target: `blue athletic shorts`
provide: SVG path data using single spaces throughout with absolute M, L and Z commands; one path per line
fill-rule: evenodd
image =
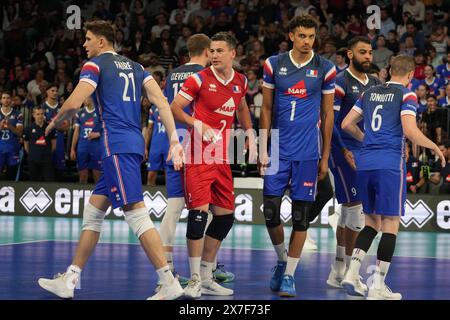
M 125 205 L 139 202 L 143 200 L 142 183 L 140 167 L 143 157 L 138 154 L 125 154 L 115 154 L 105 158 L 102 161 L 103 171 L 101 176 L 94 189 L 93 194 L 103 195 L 108 197 L 110 199 L 113 208 L 121 207 Z
M 333 174 L 335 186 L 335 192 L 337 200 L 339 204 L 346 203 L 357 202 L 361 201 L 361 198 L 358 189 L 357 175 L 356 171 L 352 169 L 346 160 L 342 152 L 336 148 L 332 147 L 331 154 L 329 162 L 329 167 Z M 355 162 L 358 156 L 358 152 L 354 150 L 350 150 L 354 153 Z
M 182 171 L 175 171 L 173 165 L 167 165 L 166 170 L 166 184 L 167 194 L 168 198 L 171 198 L 184 197 L 184 192 L 182 178 Z
M 0 170 L 4 165 L 11 166 L 16 166 L 19 164 L 20 160 L 19 156 L 19 152 L 1 152 L 0 150 Z
M 56 170 L 64 170 L 65 168 L 65 154 L 64 137 L 64 133 L 60 132 L 58 132 L 56 138 L 56 148 L 52 156 L 53 164 Z
M 101 156 L 101 152 L 100 147 L 96 148 L 84 149 L 78 148 L 77 153 L 77 166 L 78 170 L 82 170 L 86 169 L 95 170 L 101 171 L 102 170 L 101 163 L 102 165 Z
M 168 155 L 167 151 L 164 151 L 156 149 L 150 149 L 149 158 L 147 165 L 147 171 L 161 171 L 166 169 L 167 167 L 166 158 L 167 160 Z
M 287 188 L 290 187 L 290 196 L 292 200 L 314 201 L 316 193 L 318 174 L 318 160 L 300 161 L 296 161 L 281 159 L 279 159 L 279 169 L 276 174 L 264 176 L 264 185 L 263 194 L 269 196 L 283 196 Z
M 402 170 L 390 170 L 386 169 L 363 171 L 358 171 L 357 173 L 359 184 L 359 189 L 363 204 L 363 212 L 366 214 L 372 214 L 372 213 L 389 216 L 403 216 L 405 211 L 404 205 L 406 200 L 406 167 Z

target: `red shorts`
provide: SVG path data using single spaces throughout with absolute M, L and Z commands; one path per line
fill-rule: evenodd
M 187 164 L 184 168 L 184 182 L 185 198 L 188 209 L 199 207 L 206 204 L 210 204 L 234 211 L 234 196 L 233 181 L 231 171 L 229 164 Z

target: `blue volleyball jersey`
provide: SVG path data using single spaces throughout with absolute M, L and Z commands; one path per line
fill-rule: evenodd
M 358 99 L 353 109 L 362 115 L 364 119 L 365 134 L 357 165 L 357 170 L 362 171 L 383 169 L 402 170 L 405 164 L 405 138 L 403 134 L 401 119 L 401 115 L 411 115 L 416 116 L 416 112 L 418 107 L 416 95 L 409 89 L 404 87 L 401 83 L 388 82 L 384 85 L 380 85 L 369 89 L 363 93 L 362 97 Z
M 438 100 L 438 104 L 441 108 L 442 107 L 450 108 L 450 97 L 448 96 L 446 96 Z
M 167 135 L 166 130 L 163 123 L 162 123 L 158 108 L 154 105 L 152 105 L 149 110 L 148 123 L 153 123 L 152 137 L 151 142 L 150 148 L 151 152 L 163 153 L 168 151 L 169 147 L 169 143 Z
M 0 151 L 3 153 L 11 152 L 15 152 L 19 150 L 20 146 L 18 137 L 6 126 L 1 128 L 0 129 Z M 14 127 L 23 126 L 23 118 L 22 114 L 17 110 L 11 109 L 8 114 L 4 114 L 0 108 L 0 122 L 6 118 L 10 124 Z
M 334 94 L 336 71 L 335 66 L 329 61 L 313 53 L 311 59 L 300 66 L 292 59 L 291 52 L 269 57 L 264 63 L 263 86 L 274 90 L 274 102 L 272 114 L 272 129 L 279 129 L 279 158 L 284 159 L 298 161 L 315 160 L 319 159 L 321 155 L 320 113 L 322 94 Z
M 77 148 L 82 149 L 96 148 L 100 147 L 99 143 L 100 139 L 89 140 L 88 137 L 91 132 L 101 132 L 100 122 L 95 110 L 90 111 L 85 107 L 76 114 L 74 122 L 74 125 L 79 127 L 79 136 Z
M 45 111 L 45 119 L 47 123 L 49 123 L 55 118 L 61 107 L 61 106 L 58 102 L 55 106 L 51 106 L 46 100 L 42 105 Z M 55 135 L 56 139 L 63 143 L 64 141 L 64 133 L 57 130 L 55 130 Z
M 163 93 L 167 98 L 170 105 L 181 88 L 186 79 L 190 77 L 191 75 L 200 71 L 204 69 L 204 67 L 198 64 L 187 63 L 176 68 L 169 73 L 166 78 L 166 81 Z M 192 109 L 191 105 L 187 105 L 184 110 L 187 113 L 191 115 L 192 113 Z M 177 130 L 179 128 L 187 128 L 187 125 L 177 122 L 176 123 Z
M 444 89 L 445 84 L 442 78 L 438 77 L 433 77 L 432 81 L 430 82 L 426 81 L 428 80 L 426 79 L 421 80 L 420 84 L 424 84 L 428 85 L 429 89 L 429 93 L 434 95 L 439 96 L 440 94 L 440 89 Z
M 141 131 L 141 106 L 140 102 L 141 98 L 142 88 L 145 83 L 153 78 L 148 72 L 144 70 L 143 66 L 125 57 L 112 52 L 105 52 L 85 63 L 80 74 L 80 80 L 89 83 L 96 89 L 93 95 L 94 102 L 102 127 L 102 133 L 101 142 L 103 150 L 103 158 L 108 157 L 114 154 L 127 153 L 134 153 L 143 156 L 145 144 Z
M 450 83 L 450 62 L 443 64 L 438 66 L 436 69 L 436 73 L 443 81 L 444 85 L 446 85 Z
M 380 84 L 380 81 L 375 77 L 368 75 L 366 81 L 362 82 L 357 78 L 352 73 L 348 68 L 345 71 L 336 76 L 336 87 L 334 103 L 335 119 L 335 124 L 337 131 L 334 129 L 333 139 L 332 139 L 334 147 L 338 145 L 337 140 L 341 139 L 345 146 L 351 150 L 357 150 L 361 148 L 361 143 L 343 130 L 342 130 L 341 125 L 343 120 L 351 109 L 352 109 L 355 103 L 361 95 L 364 92 L 369 88 Z M 364 132 L 363 121 L 359 121 L 358 125 Z

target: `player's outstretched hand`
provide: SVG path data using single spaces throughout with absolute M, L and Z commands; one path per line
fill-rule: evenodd
M 441 165 L 443 169 L 446 165 L 446 161 L 445 157 L 442 152 L 439 148 L 440 147 L 435 146 L 434 150 L 435 152 L 439 157 L 441 161 Z
M 180 143 L 178 142 L 174 142 L 176 143 L 171 143 L 168 155 L 167 161 L 172 160 L 174 168 L 177 171 L 181 169 L 185 160 L 184 152 L 182 147 Z
M 262 153 L 259 155 L 258 164 L 258 169 L 261 176 L 264 176 L 268 166 L 269 166 L 269 158 L 267 153 Z
M 328 160 L 324 161 L 325 160 L 320 160 L 319 164 L 318 179 L 319 180 L 323 180 L 326 176 L 328 172 Z
M 53 129 L 55 129 L 55 125 L 54 121 L 51 121 L 48 125 L 45 130 L 45 136 L 48 136 Z
M 345 159 L 353 170 L 356 170 L 356 164 L 355 162 L 353 153 L 349 150 L 345 148 L 343 152 Z

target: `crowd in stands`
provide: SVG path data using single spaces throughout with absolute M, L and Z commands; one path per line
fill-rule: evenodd
M 116 31 L 114 48 L 117 52 L 139 62 L 164 85 L 164 78 L 170 70 L 189 60 L 185 43 L 191 34 L 204 33 L 210 36 L 220 31 L 231 31 L 239 41 L 234 67 L 248 77 L 247 101 L 253 118 L 254 126 L 258 127 L 262 97 L 262 66 L 267 57 L 289 51 L 291 46 L 287 29 L 289 20 L 295 15 L 309 14 L 316 20 L 319 27 L 315 45 L 315 52 L 332 61 L 340 72 L 347 68 L 346 45 L 353 36 L 362 35 L 372 40 L 373 52 L 372 73 L 384 83 L 389 80 L 389 63 L 392 56 L 402 54 L 413 56 L 416 64 L 415 77 L 411 84 L 419 99 L 418 124 L 427 135 L 449 151 L 450 103 L 450 4 L 444 0 L 362 0 L 296 0 L 292 1 L 276 0 L 125 0 L 121 1 L 99 0 L 58 1 L 54 0 L 3 0 L 0 5 L 0 92 L 10 94 L 12 108 L 21 113 L 24 132 L 34 123 L 33 106 L 43 106 L 45 110 L 56 103 L 60 106 L 71 93 L 78 80 L 80 69 L 87 60 L 83 46 L 84 34 L 82 29 L 69 30 L 66 26 L 68 6 L 74 4 L 81 9 L 82 21 L 101 19 L 112 21 Z M 450 184 L 450 175 L 436 164 L 434 155 L 412 146 L 410 158 L 416 159 L 420 170 L 415 186 L 423 175 L 427 181 Z M 59 178 L 68 180 L 67 171 L 77 172 L 70 159 L 73 125 L 68 125 L 56 134 L 64 137 L 65 173 Z M 366 10 L 371 5 L 379 5 L 381 24 L 379 29 L 367 22 L 373 13 Z M 146 127 L 149 104 L 142 103 L 142 128 Z M 428 192 L 430 183 L 426 183 L 418 188 Z M 30 177 L 21 173 L 18 178 L 24 181 Z M 1 170 L 5 178 L 7 169 L 5 165 Z M 441 181 L 430 178 L 439 176 Z

